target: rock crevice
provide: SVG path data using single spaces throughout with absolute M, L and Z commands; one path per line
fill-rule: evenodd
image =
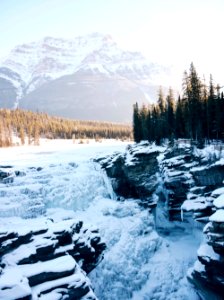
M 118 197 L 128 197 L 140 199 L 140 204 L 149 208 L 156 206 L 158 199 L 165 203 L 163 206 L 168 216 L 169 221 L 184 221 L 184 224 L 191 223 L 192 218 L 204 226 L 204 233 L 207 239 L 206 243 L 201 246 L 198 251 L 198 259 L 193 267 L 189 270 L 188 275 L 189 280 L 196 286 L 202 299 L 208 300 L 212 298 L 219 299 L 223 299 L 224 283 L 224 187 L 224 163 L 218 156 L 212 155 L 213 159 L 204 151 L 185 145 L 177 146 L 168 149 L 151 146 L 146 142 L 129 146 L 124 154 L 116 154 L 107 158 L 97 160 L 107 173 L 111 180 L 112 185 Z

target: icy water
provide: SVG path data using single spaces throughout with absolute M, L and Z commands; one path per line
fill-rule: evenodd
M 126 300 L 130 299 L 137 300 L 161 300 L 174 299 L 199 300 L 197 294 L 186 278 L 187 269 L 195 262 L 199 242 L 195 235 L 195 230 L 190 228 L 186 229 L 181 229 L 164 221 L 164 229 L 168 226 L 172 227 L 169 234 L 156 233 L 154 216 L 139 207 L 135 201 L 131 199 L 121 202 L 116 201 L 109 180 L 100 168 L 92 159 L 99 155 L 109 154 L 115 151 L 124 151 L 126 145 L 119 143 L 97 145 L 75 145 L 61 142 L 33 148 L 0 149 L 1 160 L 0 165 L 12 165 L 14 169 L 24 172 L 27 176 L 20 176 L 15 178 L 14 182 L 6 185 L 0 184 L 1 203 L 0 208 L 0 215 L 5 222 L 12 216 L 30 217 L 33 213 L 37 219 L 42 213 L 50 217 L 52 214 L 67 215 L 83 221 L 90 226 L 97 226 L 100 230 L 101 235 L 107 246 L 103 260 L 89 275 L 99 300 Z

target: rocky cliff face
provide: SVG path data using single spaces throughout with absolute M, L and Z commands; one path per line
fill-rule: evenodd
M 205 226 L 203 231 L 207 242 L 202 244 L 198 250 L 198 259 L 192 268 L 188 273 L 188 277 L 191 282 L 197 286 L 200 296 L 204 299 L 223 299 L 224 281 L 223 263 L 224 259 L 224 233 L 223 229 L 224 219 L 224 190 L 223 186 L 224 180 L 224 165 L 222 159 L 218 156 L 206 155 L 201 151 L 184 147 L 180 149 L 175 149 L 167 153 L 162 163 L 163 169 L 163 175 L 165 186 L 168 191 L 168 208 L 171 213 L 171 217 L 178 220 L 178 218 L 186 221 L 192 218 Z M 173 216 L 173 207 L 175 213 Z M 168 159 L 166 158 L 168 153 Z
M 107 174 L 111 179 L 112 186 L 114 190 L 118 197 L 133 198 L 141 199 L 140 204 L 149 207 L 156 205 L 154 199 L 152 196 L 159 184 L 157 173 L 159 169 L 157 158 L 161 150 L 161 147 L 154 148 L 150 148 L 148 143 L 142 143 L 140 147 L 130 146 L 128 147 L 126 152 L 123 154 L 118 153 L 105 159 L 99 159 L 97 160 L 102 166 L 106 171 Z
M 224 164 L 219 153 L 215 153 L 213 148 L 213 155 L 205 150 L 199 150 L 188 145 L 178 145 L 171 149 L 159 148 L 152 147 L 147 143 L 142 143 L 139 145 L 134 145 L 129 147 L 124 155 L 118 154 L 106 159 L 100 161 L 101 164 L 111 178 L 112 184 L 116 193 L 124 197 L 140 198 L 140 203 L 149 207 L 156 205 L 158 199 L 164 203 L 163 207 L 167 212 L 168 217 L 170 221 L 183 221 L 186 223 L 198 222 L 204 226 L 204 233 L 206 237 L 206 242 L 202 244 L 198 251 L 198 260 L 193 267 L 188 273 L 188 278 L 197 288 L 202 299 L 223 299 L 224 281 L 224 188 Z
M 198 259 L 188 273 L 188 279 L 192 282 L 200 289 L 200 293 L 203 299 L 223 299 L 224 281 L 224 208 L 224 191 L 223 186 L 222 188 L 216 189 L 211 193 L 210 200 L 210 212 L 207 216 L 208 222 L 205 226 L 203 231 L 205 236 L 205 241 L 198 250 Z M 200 212 L 200 201 L 197 211 Z
M 5 219 L 5 223 L 1 224 L 0 235 L 0 299 L 39 299 L 45 297 L 48 299 L 65 299 L 96 299 L 90 282 L 86 275 L 89 272 L 97 265 L 101 258 L 105 245 L 101 240 L 97 229 L 89 229 L 84 226 L 82 222 L 76 222 L 72 219 L 68 219 L 59 221 L 53 218 L 48 219 L 43 217 L 39 219 L 21 219 L 13 220 L 14 228 L 10 223 L 10 219 Z

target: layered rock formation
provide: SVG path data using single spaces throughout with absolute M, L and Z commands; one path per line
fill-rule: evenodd
M 224 188 L 220 188 L 213 191 L 211 195 L 211 199 L 213 200 L 212 210 L 216 212 L 209 217 L 209 223 L 206 224 L 203 231 L 206 237 L 206 243 L 201 245 L 197 253 L 198 259 L 195 264 L 193 268 L 189 270 L 188 276 L 191 281 L 200 289 L 200 293 L 203 299 L 223 299 L 224 283 Z
M 212 298 L 217 299 L 223 299 L 224 283 L 224 213 L 224 190 L 223 186 L 224 180 L 224 165 L 219 156 L 211 156 L 195 148 L 189 146 L 179 148 L 177 147 L 165 153 L 164 158 L 161 162 L 161 168 L 164 185 L 164 192 L 167 196 L 167 204 L 170 220 L 180 220 L 191 221 L 192 217 L 196 221 L 202 224 L 206 224 L 203 231 L 206 237 L 206 243 L 202 244 L 198 250 L 198 259 L 193 268 L 189 270 L 188 275 L 189 280 L 198 288 L 201 298 L 207 300 Z
M 217 299 L 223 299 L 224 283 L 224 175 L 224 164 L 219 152 L 219 154 L 203 151 L 189 145 L 177 145 L 173 148 L 168 150 L 155 148 L 147 143 L 140 143 L 142 144 L 130 146 L 127 150 L 125 154 L 116 154 L 109 158 L 99 160 L 101 164 L 111 179 L 115 192 L 119 195 L 126 197 L 141 198 L 140 204 L 148 203 L 148 207 L 155 206 L 158 199 L 164 203 L 163 207 L 167 212 L 168 217 L 170 221 L 183 221 L 184 219 L 185 224 L 192 223 L 192 219 L 202 225 L 206 225 L 204 229 L 204 233 L 207 239 L 206 243 L 201 245 L 198 251 L 198 259 L 193 268 L 189 270 L 188 275 L 189 280 L 196 286 L 202 299 L 208 300 L 212 298 Z M 160 151 L 164 153 L 159 156 Z
M 223 186 L 224 178 L 224 163 L 215 156 L 211 160 L 211 155 L 206 155 L 196 149 L 192 149 L 189 147 L 180 148 L 176 148 L 165 154 L 165 158 L 162 162 L 162 171 L 165 189 L 167 196 L 167 201 L 169 213 L 171 220 L 188 220 L 192 218 L 202 224 L 206 224 L 203 231 L 206 237 L 206 243 L 202 244 L 198 250 L 198 259 L 191 270 L 189 270 L 188 275 L 189 280 L 198 288 L 200 296 L 205 300 L 213 298 L 216 299 L 223 299 L 224 283 L 224 213 L 224 190 Z
M 190 148 L 183 148 L 179 149 L 173 148 L 175 149 L 170 150 L 165 153 L 164 158 L 161 162 L 160 167 L 161 174 L 164 187 L 163 192 L 166 199 L 166 205 L 170 221 L 171 220 L 181 220 L 181 206 L 186 199 L 189 189 L 193 184 L 192 176 L 189 172 L 190 168 L 195 164 L 192 157 Z
M 224 202 L 224 166 L 221 156 L 210 155 L 205 151 L 182 145 L 167 150 L 147 143 L 128 146 L 124 154 L 117 153 L 109 157 L 96 159 L 109 175 L 118 200 L 125 197 L 138 199 L 139 204 L 148 209 L 154 208 L 159 200 L 172 223 L 180 225 L 182 216 L 182 228 L 194 219 L 201 226 L 205 226 L 204 233 L 207 240 L 198 250 L 198 259 L 193 268 L 188 271 L 188 278 L 197 288 L 202 299 L 223 299 L 224 281 L 223 265 L 224 259 Z M 61 299 L 65 296 L 69 299 L 95 299 L 90 282 L 80 267 L 87 273 L 94 268 L 102 256 L 102 252 L 106 245 L 101 242 L 97 229 L 88 229 L 81 223 L 71 219 L 59 221 L 53 217 L 49 219 L 40 216 L 37 223 L 34 219 L 20 220 L 17 227 L 10 227 L 10 218 L 7 218 L 9 225 L 0 227 L 0 273 L 0 299 L 29 299 L 33 297 L 40 299 Z M 28 177 L 30 171 L 35 179 L 40 175 L 41 179 L 49 177 L 44 168 L 38 168 L 26 169 L 27 177 L 18 177 L 26 174 L 8 167 L 1 168 L 0 179 L 3 187 L 0 192 L 2 197 L 0 205 L 7 207 L 7 195 L 4 187 L 12 185 L 16 188 L 15 183 Z M 29 201 L 32 200 L 32 194 L 41 195 L 39 185 L 26 188 L 30 190 Z M 6 183 L 11 177 L 15 181 L 11 184 Z M 149 255 L 148 248 L 145 255 Z M 132 213 L 128 208 L 128 213 Z M 17 224 L 14 219 L 13 224 Z
M 89 272 L 97 265 L 101 258 L 105 245 L 101 240 L 97 229 L 89 229 L 84 226 L 82 222 L 78 222 L 71 219 L 59 221 L 42 217 L 37 219 L 28 219 L 26 220 L 18 218 L 10 223 L 10 218 L 5 220 L 0 230 L 0 299 L 12 299 L 12 300 L 25 299 L 96 299 L 90 282 L 86 275 Z
M 145 142 L 140 145 L 141 146 L 136 145 L 128 146 L 127 150 L 124 154 L 116 153 L 112 156 L 105 158 L 101 158 L 97 159 L 97 160 L 105 170 L 107 174 L 111 179 L 112 186 L 119 199 L 122 197 L 140 199 L 140 204 L 146 207 L 150 207 L 155 206 L 155 200 L 152 196 L 159 184 L 157 173 L 159 169 L 157 158 L 161 150 L 161 147 L 150 147 L 149 143 Z

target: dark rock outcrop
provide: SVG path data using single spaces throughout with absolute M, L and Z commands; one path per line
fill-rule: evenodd
M 212 209 L 212 214 L 210 214 L 209 221 L 204 228 L 204 233 L 206 236 L 206 243 L 201 245 L 198 251 L 198 259 L 193 268 L 189 272 L 188 276 L 191 282 L 193 282 L 199 288 L 201 296 L 205 299 L 223 299 L 224 283 L 224 208 L 224 187 L 222 187 L 213 191 L 211 195 Z
M 205 168 L 193 170 L 191 170 L 191 173 L 195 181 L 196 186 L 203 186 L 210 187 L 211 190 L 220 186 L 222 186 L 224 178 L 224 165 L 214 164 L 210 165 Z
M 222 186 L 224 178 L 224 165 L 215 162 L 208 157 L 203 156 L 198 149 L 194 148 L 187 146 L 178 148 L 178 145 L 165 153 L 164 158 L 161 162 L 160 166 L 161 174 L 163 179 L 166 195 L 167 207 L 170 219 L 171 220 L 181 220 L 181 210 L 188 211 L 193 211 L 194 217 L 197 220 L 205 223 L 208 221 L 208 217 L 212 214 L 212 200 L 209 198 L 213 190 Z
M 198 251 L 198 259 L 192 268 L 188 271 L 188 278 L 197 288 L 200 295 L 203 300 L 215 299 L 219 300 L 223 299 L 224 283 L 224 190 L 223 184 L 224 176 L 224 166 L 222 161 L 211 161 L 205 157 L 201 157 L 199 152 L 194 149 L 185 147 L 180 149 L 176 157 L 177 150 L 168 152 L 161 164 L 161 168 L 167 199 L 168 209 L 171 220 L 180 220 L 181 214 L 183 219 L 189 220 L 193 217 L 196 221 L 206 225 L 204 229 L 204 233 L 207 239 L 206 243 L 201 245 Z
M 89 229 L 84 226 L 82 222 L 76 222 L 72 219 L 58 222 L 54 222 L 46 219 L 32 223 L 31 220 L 21 220 L 19 227 L 11 230 L 5 230 L 0 233 L 0 299 L 34 299 L 39 299 L 42 295 L 47 295 L 53 299 L 66 297 L 66 299 L 80 299 L 84 296 L 89 297 L 88 299 L 96 299 L 89 280 L 86 276 L 85 272 L 89 273 L 101 260 L 105 244 L 102 242 L 97 229 Z M 13 271 L 17 276 L 13 276 Z
M 0 183 L 9 184 L 9 183 L 13 183 L 15 175 L 16 176 L 25 176 L 26 174 L 25 172 L 18 170 L 16 170 L 14 171 L 12 166 L 0 166 Z
M 163 192 L 165 192 L 166 204 L 168 214 L 170 222 L 176 220 L 181 222 L 181 207 L 183 203 L 187 198 L 189 190 L 194 184 L 192 176 L 189 172 L 190 168 L 196 164 L 197 166 L 197 162 L 195 162 L 192 153 L 191 148 L 187 147 L 181 148 L 175 147 L 172 149 L 167 151 L 164 155 L 164 159 L 161 161 L 160 168 L 162 178 L 164 187 Z
M 107 174 L 111 179 L 112 186 L 114 190 L 118 197 L 133 198 L 141 199 L 141 204 L 147 207 L 149 207 L 156 205 L 151 196 L 155 191 L 158 185 L 158 180 L 157 173 L 159 170 L 158 162 L 157 158 L 160 152 L 159 148 L 152 147 L 146 142 L 137 146 L 135 145 L 129 146 L 124 154 L 119 153 L 109 157 L 105 159 L 106 158 L 97 159 L 97 160 L 105 170 Z
M 158 160 L 159 151 L 156 150 L 152 151 L 147 143 L 140 143 L 142 144 L 129 146 L 125 154 L 117 154 L 112 157 L 105 159 L 100 159 L 99 161 L 111 179 L 112 185 L 116 194 L 125 197 L 140 198 L 143 204 L 147 198 L 148 206 L 154 205 L 152 196 L 155 191 L 164 204 L 164 208 L 167 212 L 170 221 L 179 221 L 183 220 L 187 223 L 192 221 L 192 216 L 195 221 L 200 222 L 198 228 L 207 224 L 204 229 L 204 233 L 207 238 L 207 242 L 200 247 L 198 251 L 198 259 L 193 268 L 189 270 L 188 275 L 189 280 L 196 286 L 202 299 L 205 300 L 216 299 L 220 300 L 223 299 L 224 284 L 224 176 L 224 164 L 215 154 L 209 155 L 189 145 L 177 145 L 173 148 L 165 151 L 162 157 Z M 159 173 L 160 179 L 160 185 L 158 189 L 158 178 L 155 173 Z

